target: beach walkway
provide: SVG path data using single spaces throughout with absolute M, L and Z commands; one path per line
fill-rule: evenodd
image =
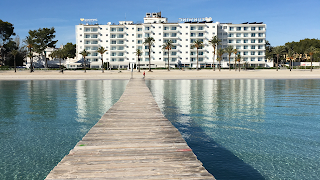
M 214 179 L 214 177 L 205 169 L 182 137 L 178 130 L 163 116 L 144 80 L 139 78 L 130 80 L 124 93 L 116 104 L 107 111 L 98 122 L 69 153 L 61 161 L 48 175 L 46 179 Z

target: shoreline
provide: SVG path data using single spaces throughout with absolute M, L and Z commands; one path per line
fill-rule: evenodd
M 163 70 L 153 70 L 153 72 L 148 72 L 148 70 L 141 70 L 141 73 L 136 70 L 133 71 L 133 78 L 143 78 L 142 72 L 146 71 L 146 80 L 165 80 L 169 79 L 174 80 L 181 80 L 204 79 L 320 79 L 320 69 L 315 69 L 310 73 L 310 69 L 302 70 L 297 70 L 289 71 L 288 69 L 276 71 L 275 69 L 271 69 L 243 70 L 240 72 L 232 70 L 224 69 L 219 72 L 219 70 L 214 71 L 211 69 L 203 69 L 198 71 L 194 70 L 179 70 L 173 69 L 169 71 L 161 69 Z M 103 74 L 100 70 L 87 70 L 86 74 L 83 70 L 75 70 L 77 71 L 70 70 L 64 71 L 63 75 L 59 70 L 38 70 L 32 73 L 26 70 L 19 70 L 16 73 L 12 70 L 4 71 L 0 71 L 0 80 L 122 80 L 126 79 L 127 80 L 131 78 L 131 71 L 125 70 L 121 70 L 121 73 L 117 70 L 105 70 Z

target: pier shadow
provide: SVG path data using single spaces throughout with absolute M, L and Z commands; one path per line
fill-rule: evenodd
M 251 166 L 240 159 L 231 152 L 215 141 L 210 137 L 198 126 L 194 122 L 190 122 L 190 124 L 181 124 L 175 121 L 179 115 L 184 115 L 173 113 L 166 113 L 165 116 L 179 131 L 183 136 L 187 143 L 196 155 L 198 159 L 202 162 L 205 168 L 218 180 L 253 180 L 251 179 L 260 180 L 266 179 L 255 169 Z

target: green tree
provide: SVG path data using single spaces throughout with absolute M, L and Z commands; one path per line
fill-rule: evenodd
M 221 48 L 217 50 L 217 52 L 219 63 L 219 71 L 221 71 L 221 63 L 222 57 L 225 52 L 225 50 Z
M 282 46 L 277 46 L 273 49 L 273 53 L 276 54 L 277 60 L 276 67 L 276 71 L 278 71 L 279 62 L 279 58 L 282 53 L 283 53 L 284 49 L 284 47 Z
M 292 69 L 292 60 L 294 56 L 294 51 L 291 49 L 289 49 L 288 52 L 288 54 L 287 54 L 290 61 L 289 61 L 290 63 L 289 68 L 291 72 Z
M 238 67 L 239 65 L 238 69 L 239 67 L 239 73 L 241 68 L 240 67 L 241 55 L 239 54 L 237 54 L 236 58 L 238 62 Z M 236 68 L 235 67 L 235 69 L 236 69 Z
M 235 56 L 235 72 L 236 70 L 236 65 L 237 53 L 239 56 L 238 51 L 237 49 L 234 49 L 233 52 Z
M 212 52 L 214 53 L 213 60 L 213 71 L 215 71 L 215 67 L 214 63 L 216 52 L 216 47 L 220 44 L 221 40 L 216 37 L 218 36 L 214 36 L 209 42 L 209 44 L 213 46 L 214 51 Z
M 24 43 L 25 43 L 28 50 L 28 55 L 26 56 L 30 58 L 30 72 L 33 72 L 33 56 L 35 40 L 33 36 L 31 35 L 29 35 L 29 37 L 28 35 L 24 41 Z M 26 63 L 27 65 L 27 62 Z
M 307 51 L 310 56 L 311 66 L 311 71 L 312 73 L 312 68 L 313 56 L 314 54 L 319 52 L 318 49 L 312 46 L 307 50 Z
M 102 67 L 101 65 L 102 69 L 102 73 L 104 73 L 103 60 L 103 55 L 107 50 L 103 48 L 105 47 L 100 47 L 96 52 L 100 53 L 101 55 Z
M 143 44 L 148 45 L 149 53 L 149 72 L 151 72 L 151 45 L 152 47 L 155 41 L 153 37 L 147 37 L 143 43 Z
M 45 64 L 45 68 L 47 68 L 47 64 L 46 53 L 45 49 L 48 47 L 55 47 L 55 45 L 57 41 L 54 41 L 55 35 L 54 36 L 55 31 L 54 27 L 50 28 L 40 28 L 37 30 L 29 30 L 29 36 L 33 37 L 34 42 L 34 46 L 35 52 L 39 53 L 41 55 L 44 51 Z
M 197 40 L 191 45 L 191 49 L 192 49 L 196 48 L 197 50 L 197 67 L 196 65 L 197 72 L 199 70 L 198 67 L 198 58 L 199 60 L 198 55 L 199 55 L 198 52 L 199 49 L 202 49 L 203 45 L 203 42 L 199 40 Z
M 231 45 L 227 46 L 225 49 L 225 52 L 228 54 L 229 58 L 229 71 L 231 71 L 230 57 L 231 55 L 234 51 L 233 46 L 229 46 Z M 236 67 L 236 62 L 235 65 Z
M 11 52 L 11 53 L 14 57 L 14 69 L 16 73 L 16 56 L 18 55 L 19 51 L 18 50 L 14 50 L 12 51 Z
M 5 46 L 11 46 L 12 40 L 11 36 L 13 36 L 15 35 L 14 30 L 13 24 L 12 24 L 8 22 L 2 21 L 0 18 L 0 52 L 1 60 L 0 65 L 4 65 L 6 60 L 6 56 L 12 51 Z
M 140 72 L 140 56 L 142 55 L 142 51 L 140 49 L 136 49 L 136 52 L 135 52 L 138 57 L 138 72 Z
M 87 56 L 91 53 L 87 52 L 85 49 L 81 52 L 80 53 L 83 57 L 84 61 L 83 59 L 85 72 L 86 74 L 86 56 Z
M 169 58 L 170 50 L 172 49 L 173 45 L 173 44 L 172 40 L 168 40 L 167 42 L 162 45 L 162 49 L 164 50 L 168 50 L 167 54 L 168 52 L 168 71 L 170 71 L 170 62 Z
M 72 58 L 76 57 L 76 44 L 71 43 L 67 43 L 67 44 L 63 46 L 63 50 L 65 51 L 65 58 Z
M 62 73 L 63 71 L 61 64 L 61 60 L 66 58 L 67 56 L 67 54 L 65 50 L 63 49 L 58 49 L 54 51 L 53 51 L 51 55 L 53 57 L 55 57 L 59 59 L 59 68 Z

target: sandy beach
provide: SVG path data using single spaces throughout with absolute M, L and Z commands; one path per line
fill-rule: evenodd
M 194 70 L 173 70 L 169 71 L 165 70 L 153 70 L 153 72 L 148 72 L 148 70 L 143 70 L 140 72 L 134 70 L 133 74 L 133 78 L 142 78 L 143 71 L 147 72 L 146 73 L 146 79 L 152 79 L 150 80 L 159 79 L 320 79 L 320 70 L 317 69 L 310 72 L 310 70 L 294 70 L 290 72 L 289 70 L 282 70 L 276 71 L 275 69 L 267 70 L 263 69 L 243 71 L 240 72 L 232 70 L 231 71 L 227 70 L 215 71 L 207 69 L 203 69 L 198 71 Z M 120 73 L 118 70 L 106 71 L 103 73 L 99 70 L 90 70 L 85 73 L 83 70 L 71 71 L 66 71 L 62 74 L 57 70 L 52 71 L 38 70 L 32 73 L 26 70 L 19 70 L 15 73 L 14 71 L 0 71 L 0 80 L 55 80 L 62 79 L 69 80 L 112 79 L 131 79 L 131 71 L 123 70 Z

